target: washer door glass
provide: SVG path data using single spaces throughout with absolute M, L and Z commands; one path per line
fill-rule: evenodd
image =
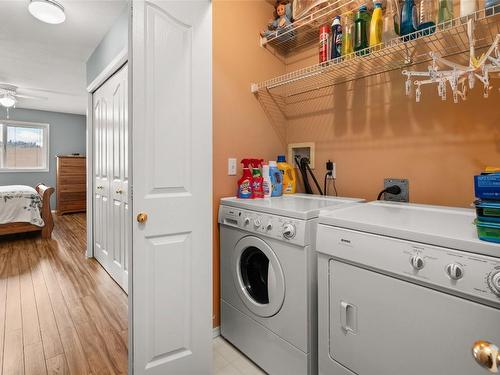
M 269 304 L 268 281 L 268 276 L 269 260 L 265 254 L 256 247 L 252 246 L 246 248 L 241 255 L 240 262 L 240 270 L 242 282 L 248 293 L 257 303 L 264 304 Z
M 274 315 L 280 310 L 284 300 L 285 292 L 285 286 L 283 273 L 280 264 L 276 255 L 268 244 L 257 237 L 249 236 L 243 238 L 236 244 L 233 259 L 233 275 L 237 290 L 242 300 L 252 313 L 262 317 L 269 317 Z

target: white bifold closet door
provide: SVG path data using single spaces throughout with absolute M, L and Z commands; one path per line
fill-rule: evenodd
M 129 205 L 128 196 L 128 72 L 127 65 L 125 65 L 105 82 L 93 95 L 94 156 L 94 210 L 93 214 L 94 232 L 94 256 L 118 284 L 127 292 L 128 288 L 128 251 L 129 243 L 127 234 L 130 230 L 130 222 L 128 216 Z

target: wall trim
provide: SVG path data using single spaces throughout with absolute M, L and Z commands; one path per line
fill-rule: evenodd
M 92 117 L 93 111 L 93 94 L 89 92 L 87 96 L 87 112 L 86 146 L 86 156 L 87 154 L 86 163 L 87 184 L 86 204 L 87 244 L 86 257 L 90 258 L 94 257 L 93 224 L 93 196 L 94 198 L 93 189 L 93 172 L 94 170 L 93 165 L 94 161 L 93 154 L 93 121 Z
M 218 327 L 214 327 L 213 330 L 213 338 L 215 338 L 221 335 L 221 328 L 219 325 Z
M 87 92 L 92 93 L 95 91 L 123 65 L 127 62 L 128 58 L 128 48 L 123 48 L 117 55 L 103 70 L 87 87 Z

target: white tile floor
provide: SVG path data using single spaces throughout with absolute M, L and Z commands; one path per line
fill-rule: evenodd
M 220 335 L 213 340 L 213 359 L 214 375 L 254 375 L 267 374 L 253 363 L 233 346 L 222 338 Z

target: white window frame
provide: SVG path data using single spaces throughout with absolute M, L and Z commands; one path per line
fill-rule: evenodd
M 46 153 L 46 166 L 42 168 L 5 168 L 0 165 L 0 173 L 23 173 L 27 172 L 31 173 L 36 172 L 49 172 L 50 166 L 50 125 L 46 123 L 27 122 L 11 120 L 0 120 L 0 124 L 23 127 L 28 128 L 44 129 L 43 134 L 43 144 L 46 145 L 45 151 Z M 3 155 L 5 155 L 7 143 L 7 127 L 3 127 L 3 132 L 4 146 Z

